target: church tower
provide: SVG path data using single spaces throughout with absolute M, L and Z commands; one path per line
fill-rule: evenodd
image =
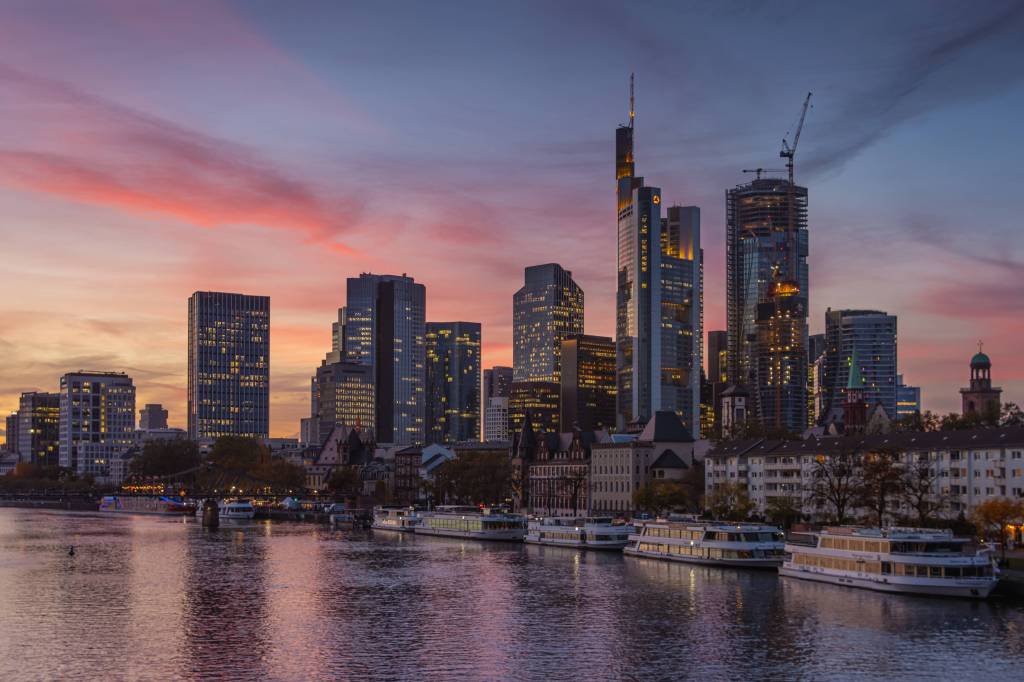
M 1000 397 L 1002 389 L 991 385 L 991 362 L 988 356 L 982 352 L 982 343 L 979 341 L 979 352 L 972 357 L 970 364 L 970 387 L 959 389 L 962 396 L 962 413 L 965 417 L 970 414 L 976 414 L 983 417 L 989 416 L 998 417 L 1001 405 Z

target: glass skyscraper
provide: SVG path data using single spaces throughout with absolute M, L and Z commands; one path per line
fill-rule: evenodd
M 323 441 L 334 427 L 345 427 L 375 433 L 376 406 L 374 377 L 371 366 L 340 359 L 337 352 L 332 352 L 322 363 L 312 380 L 312 416 L 315 422 L 314 440 Z
M 563 432 L 577 427 L 583 431 L 614 430 L 616 413 L 615 388 L 615 346 L 613 338 L 587 335 L 579 335 L 563 341 L 561 353 L 560 408 L 560 422 Z
M 427 386 L 426 443 L 449 443 L 480 440 L 481 392 L 481 324 L 468 322 L 431 322 L 426 324 L 426 380 Z
M 41 466 L 58 466 L 60 393 L 27 392 L 21 394 L 17 416 L 19 421 L 16 432 L 19 441 L 12 450 L 19 453 L 21 461 L 29 462 Z
M 218 292 L 195 292 L 189 300 L 188 385 L 188 429 L 190 438 L 214 438 L 227 435 L 266 438 L 269 434 L 270 323 L 270 297 Z
M 871 310 L 828 310 L 826 314 L 825 347 L 822 367 L 821 390 L 824 398 L 822 420 L 840 412 L 845 399 L 845 392 L 850 371 L 850 365 L 855 348 L 864 388 L 864 399 L 870 407 L 880 401 L 890 419 L 897 419 L 897 317 L 881 311 Z

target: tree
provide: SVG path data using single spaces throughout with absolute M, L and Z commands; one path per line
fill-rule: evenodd
M 715 487 L 706 497 L 704 506 L 712 515 L 715 519 L 728 520 L 745 520 L 756 507 L 750 499 L 745 487 L 736 483 L 725 483 Z
M 914 511 L 917 525 L 925 527 L 933 520 L 937 512 L 941 511 L 948 502 L 948 495 L 941 492 L 937 470 L 928 459 L 921 459 L 907 464 L 903 467 L 901 497 L 908 507 Z
M 574 516 L 577 515 L 580 495 L 589 481 L 589 476 L 586 470 L 582 469 L 579 469 L 569 474 L 559 477 L 559 483 L 562 488 L 569 496 Z
M 999 425 L 1003 427 L 1018 426 L 1024 426 L 1024 411 L 1014 403 L 1008 402 L 1002 405 L 1002 407 L 999 421 Z
M 926 410 L 908 415 L 900 419 L 895 423 L 894 428 L 898 431 L 921 432 L 930 432 L 940 430 L 941 424 L 940 417 L 929 411 Z
M 1007 541 L 1009 537 L 1009 525 L 1021 523 L 1024 519 L 1024 501 L 1005 498 L 993 498 L 981 503 L 975 507 L 972 518 L 979 533 L 987 539 L 996 538 L 1001 544 L 1001 558 L 1005 561 Z
M 854 451 L 843 451 L 831 456 L 819 455 L 815 463 L 807 493 L 809 500 L 820 508 L 826 507 L 831 509 L 834 522 L 841 525 L 846 523 L 855 502 L 859 488 L 859 467 L 861 455 Z
M 903 471 L 893 454 L 885 451 L 868 454 L 862 458 L 859 469 L 855 503 L 871 511 L 875 525 L 882 528 L 885 524 L 885 518 L 891 502 L 901 496 L 903 491 Z
M 510 460 L 505 452 L 467 452 L 438 466 L 434 473 L 434 482 L 432 486 L 432 495 L 436 503 L 451 502 L 470 504 L 493 504 L 502 503 L 510 496 L 512 472 Z
M 656 500 L 653 488 L 649 483 L 640 487 L 633 492 L 633 504 L 636 509 L 645 512 L 656 512 Z
M 693 497 L 684 481 L 666 480 L 658 480 L 645 485 L 634 491 L 633 498 L 634 505 L 637 509 L 657 514 L 668 511 L 691 511 Z
M 343 496 L 353 496 L 358 494 L 362 480 L 356 467 L 348 466 L 340 466 L 335 468 L 326 482 L 326 486 L 328 490 L 335 494 Z
M 131 461 L 130 470 L 133 475 L 141 478 L 160 477 L 172 475 L 197 467 L 201 463 L 201 458 L 197 444 L 192 441 L 180 439 L 181 440 L 156 440 L 145 443 L 142 453 Z
M 769 521 L 782 528 L 787 529 L 802 516 L 802 510 L 799 498 L 787 496 L 776 496 L 768 498 L 766 505 L 766 516 Z

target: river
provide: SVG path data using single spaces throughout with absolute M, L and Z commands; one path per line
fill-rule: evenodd
M 888 679 L 1020 679 L 1024 668 L 1024 603 L 1009 601 L 976 602 L 887 595 L 781 578 L 774 574 L 681 565 L 612 554 L 365 532 L 344 532 L 313 524 L 229 521 L 213 532 L 188 519 L 0 509 L 0 680 L 72 679 L 463 680 Z

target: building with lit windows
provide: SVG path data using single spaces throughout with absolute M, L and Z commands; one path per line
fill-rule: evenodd
M 483 422 L 483 441 L 501 440 L 508 440 L 508 400 L 510 396 L 513 377 L 512 367 L 496 366 L 483 371 L 483 389 L 482 402 L 484 407 Z M 497 422 L 493 427 L 488 424 L 492 411 Z
M 189 300 L 188 387 L 188 432 L 191 439 L 214 438 L 226 435 L 267 438 L 269 433 L 270 323 L 270 297 L 218 292 L 195 292 Z
M 510 394 L 511 386 L 513 379 L 513 371 L 511 367 L 500 366 L 496 366 L 483 371 L 483 395 L 484 399 L 498 397 L 508 397 Z
M 484 433 L 483 438 L 484 442 L 501 442 L 510 440 L 509 423 L 509 398 L 501 396 L 487 398 L 484 416 Z
M 916 415 L 921 414 L 921 387 L 905 385 L 903 381 L 903 374 L 896 375 L 896 410 L 895 419 L 899 420 Z
M 516 433 L 521 429 L 528 413 L 535 429 L 538 433 L 559 432 L 560 401 L 561 389 L 560 382 L 542 381 L 513 382 L 510 390 L 508 424 L 511 432 Z
M 335 336 L 346 360 L 370 366 L 373 370 L 376 394 L 375 425 L 376 443 L 421 444 L 425 441 L 426 407 L 425 309 L 426 305 L 425 287 L 410 277 L 364 273 L 357 278 L 348 278 L 346 305 L 341 312 Z
M 481 324 L 469 322 L 431 322 L 426 324 L 426 442 L 447 444 L 464 441 L 474 441 L 480 439 L 481 353 Z
M 807 426 L 807 322 L 809 295 L 807 208 L 807 189 L 780 178 L 759 178 L 726 191 L 726 254 L 728 349 L 727 377 L 730 384 L 746 387 L 750 394 L 749 417 L 768 427 L 800 432 Z
M 369 365 L 338 359 L 329 354 L 318 369 L 312 380 L 311 409 L 313 421 L 312 434 L 306 434 L 307 442 L 317 444 L 337 427 L 352 429 L 362 432 L 375 432 L 376 407 L 374 373 Z
M 59 466 L 73 470 L 80 475 L 91 475 L 98 479 L 104 479 L 110 476 L 112 458 L 119 456 L 134 444 L 135 416 L 135 389 L 131 377 L 123 373 L 81 371 L 66 374 L 60 379 L 59 418 Z
M 615 344 L 612 338 L 587 335 L 578 335 L 563 341 L 561 349 L 560 414 L 559 421 L 565 432 L 579 428 L 584 431 L 611 430 L 615 425 Z
M 18 443 L 16 450 L 20 456 L 20 461 L 27 462 L 40 466 L 58 466 L 60 401 L 60 393 L 28 392 L 21 394 L 19 402 L 17 435 Z
M 841 413 L 850 371 L 850 364 L 855 352 L 860 365 L 859 369 L 863 382 L 864 399 L 870 407 L 880 402 L 890 419 L 896 419 L 897 411 L 897 317 L 875 310 L 837 310 L 827 309 L 826 314 L 826 330 L 819 390 L 822 397 L 822 412 L 818 421 L 828 420 Z

